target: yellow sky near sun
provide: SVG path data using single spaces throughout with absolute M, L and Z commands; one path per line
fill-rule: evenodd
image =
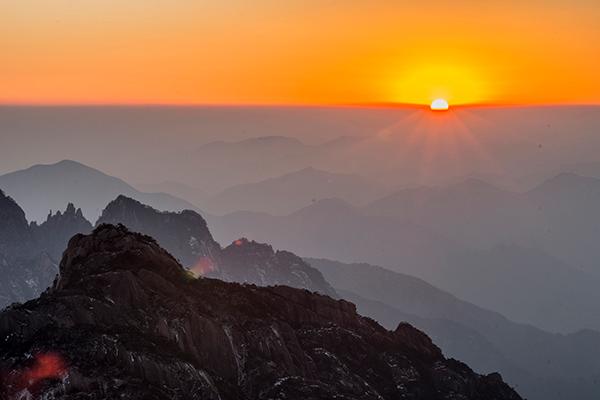
M 453 103 L 600 103 L 600 4 L 591 0 L 474 1 L 470 0 L 413 2 L 394 1 L 240 0 L 203 1 L 199 0 L 0 0 L 0 103 L 112 103 L 313 104 L 391 102 L 424 104 L 440 96 Z

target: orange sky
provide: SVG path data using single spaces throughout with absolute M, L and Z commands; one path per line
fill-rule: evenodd
M 404 1 L 314 0 L 223 0 L 211 2 L 199 0 L 0 0 L 0 103 L 184 103 L 217 104 L 320 104 L 391 102 L 427 104 L 435 97 L 446 97 L 450 103 L 600 103 L 600 3 L 596 0 L 415 1 L 416 5 L 403 5 Z

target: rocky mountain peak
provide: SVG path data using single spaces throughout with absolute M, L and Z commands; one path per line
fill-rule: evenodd
M 221 251 L 221 268 L 219 278 L 230 281 L 254 283 L 262 286 L 277 285 L 287 285 L 292 287 L 303 288 L 337 298 L 336 292 L 323 277 L 322 274 L 293 253 L 285 251 L 274 251 L 273 246 L 244 238 L 239 238 Z
M 161 212 L 125 196 L 121 195 L 108 204 L 97 223 L 98 226 L 105 223 L 114 224 L 123 224 L 133 231 L 142 232 L 156 238 L 162 246 L 166 248 L 186 267 L 192 267 L 201 259 L 210 259 L 214 265 L 218 265 L 218 256 L 221 249 L 219 244 L 214 240 L 203 217 L 194 211 L 186 210 L 179 212 Z
M 433 359 L 437 359 L 443 356 L 440 348 L 433 344 L 432 340 L 424 333 L 406 322 L 400 322 L 393 334 L 405 344 L 413 349 L 429 356 Z
M 328 284 L 319 271 L 311 267 L 300 258 L 289 252 L 275 251 L 270 245 L 243 238 L 237 240 L 224 249 L 214 240 L 203 217 L 194 211 L 170 212 L 161 212 L 124 196 L 120 196 L 106 207 L 98 223 L 123 224 L 131 230 L 150 235 L 154 238 L 187 268 L 197 275 L 237 282 L 256 284 L 260 286 L 285 285 L 306 289 L 337 297 L 334 289 Z
M 40 298 L 8 309 L 0 313 L 0 370 L 7 371 L 0 386 L 0 399 L 24 399 L 75 398 L 260 400 L 265 399 L 320 399 L 329 398 L 373 400 L 390 400 L 398 398 L 516 400 L 521 398 L 495 375 L 488 377 L 477 375 L 464 364 L 446 358 L 416 329 L 404 326 L 390 333 L 372 320 L 359 316 L 351 303 L 284 286 L 260 288 L 215 280 L 190 278 L 182 266 L 150 237 L 131 232 L 123 226 L 102 224 L 89 235 L 77 235 L 70 241 L 60 266 L 60 277 L 53 288 Z M 31 374 L 40 365 L 57 367 L 44 374 Z
M 27 220 L 24 212 L 13 199 L 0 190 L 0 255 L 11 258 L 16 257 L 20 257 L 22 253 L 30 247 L 32 240 L 31 234 Z
M 11 224 L 15 226 L 19 226 L 24 228 L 28 225 L 26 217 L 24 212 L 19 206 L 11 197 L 7 195 L 0 189 L 0 218 L 3 222 L 3 225 Z
M 74 215 L 76 212 L 76 210 L 73 204 L 74 203 L 68 203 L 67 207 L 65 211 L 65 214 Z
M 77 219 L 84 220 L 89 223 L 84 217 L 81 209 L 75 207 L 73 203 L 68 203 L 68 204 L 64 212 L 59 211 L 58 209 L 54 215 L 51 209 L 47 217 L 46 222 L 49 222 L 54 220 L 58 220 L 62 218 L 73 220 Z
M 110 271 L 121 270 L 136 271 L 142 269 L 150 270 L 168 280 L 180 280 L 186 275 L 184 270 L 172 256 L 160 247 L 154 239 L 148 236 L 131 232 L 123 225 L 101 224 L 93 230 L 92 235 L 77 234 L 70 240 L 59 267 L 59 276 L 53 287 L 54 290 L 60 290 L 71 287 L 75 287 L 93 275 L 100 275 Z
M 275 253 L 272 246 L 264 243 L 259 243 L 253 240 L 250 240 L 244 237 L 236 240 L 230 244 L 230 245 L 223 249 L 223 254 L 232 255 L 251 255 L 265 258 L 268 257 L 272 257 Z

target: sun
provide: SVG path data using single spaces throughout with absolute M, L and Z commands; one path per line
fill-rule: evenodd
M 437 99 L 433 100 L 430 106 L 431 110 L 436 111 L 445 111 L 449 109 L 449 105 L 447 101 L 444 99 L 438 98 L 440 99 Z

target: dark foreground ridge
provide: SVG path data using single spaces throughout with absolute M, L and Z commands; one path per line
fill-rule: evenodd
M 458 361 L 446 359 L 426 335 L 407 324 L 400 324 L 395 331 L 387 331 L 372 320 L 357 315 L 353 304 L 303 290 L 280 286 L 261 288 L 203 278 L 195 279 L 150 237 L 129 232 L 124 226 L 101 225 L 90 235 L 77 235 L 71 240 L 60 265 L 60 274 L 53 286 L 38 299 L 8 308 L 0 314 L 0 399 L 224 399 L 459 399 L 496 400 L 521 398 L 496 375 L 480 376 Z

